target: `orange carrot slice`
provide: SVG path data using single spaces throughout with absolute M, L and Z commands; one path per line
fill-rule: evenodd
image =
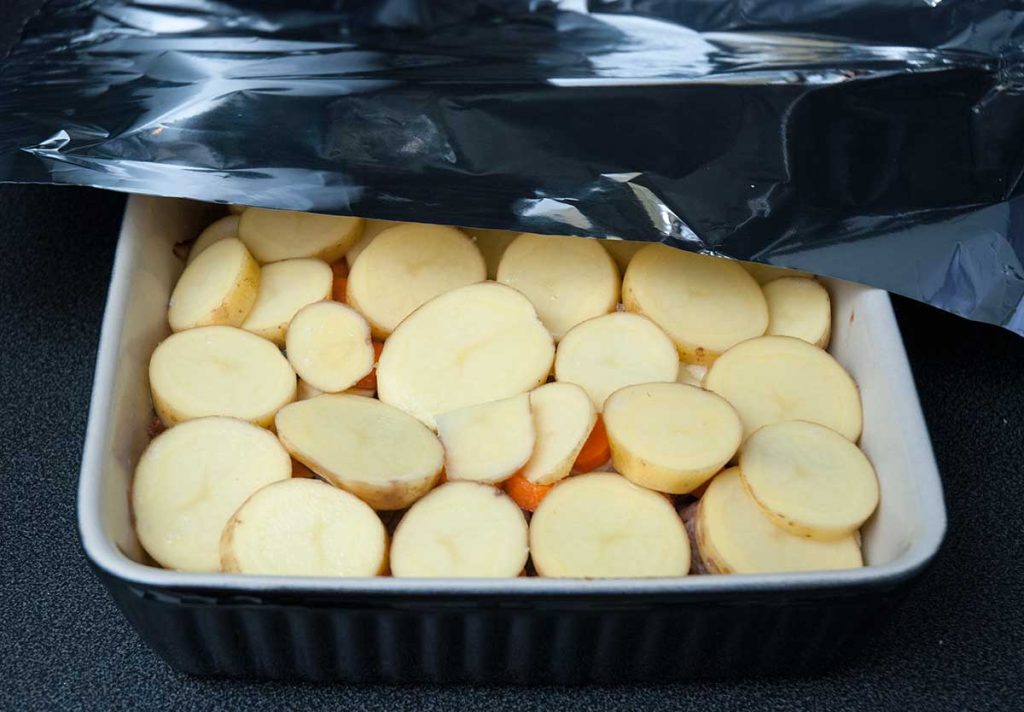
M 572 468 L 573 473 L 585 473 L 590 472 L 605 464 L 611 457 L 610 448 L 605 427 L 602 419 L 599 415 Z
M 554 485 L 537 484 L 530 481 L 518 472 L 507 480 L 502 485 L 507 494 L 512 498 L 521 509 L 531 512 L 535 511 L 543 499 L 550 491 Z

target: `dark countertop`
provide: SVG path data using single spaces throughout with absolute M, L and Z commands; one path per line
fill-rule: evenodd
M 0 186 L 0 239 L 4 259 L 0 268 L 0 322 L 4 339 L 0 389 L 3 405 L 0 447 L 0 709 L 247 709 L 315 708 L 448 710 L 461 706 L 498 710 L 713 709 L 1007 709 L 1017 706 L 1024 686 L 1024 503 L 1024 339 L 992 327 L 967 322 L 899 298 L 896 305 L 944 481 L 950 521 L 946 545 L 891 623 L 856 660 L 822 678 L 775 681 L 719 682 L 595 688 L 346 687 L 192 679 L 172 671 L 140 641 L 89 569 L 78 543 L 75 512 L 76 486 L 101 317 L 124 197 L 88 189 Z

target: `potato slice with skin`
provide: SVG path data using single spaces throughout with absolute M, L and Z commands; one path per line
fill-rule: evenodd
M 322 301 L 305 306 L 296 313 L 289 326 L 286 337 L 286 351 L 289 362 L 303 381 L 321 391 L 329 393 L 341 392 L 353 386 L 373 369 L 376 358 L 371 341 L 369 325 L 358 312 L 342 304 L 331 301 Z
M 618 474 L 593 473 L 569 478 L 557 484 L 541 502 L 531 520 L 529 534 L 532 559 L 539 575 L 549 577 L 584 577 L 588 578 L 682 576 L 688 573 L 690 566 L 690 550 L 686 530 L 672 505 L 664 496 L 633 484 Z
M 364 250 L 352 268 L 347 285 L 347 302 L 365 316 L 370 323 L 376 338 L 384 339 L 408 316 L 420 306 L 437 296 L 463 286 L 483 281 L 487 275 L 482 255 L 467 236 L 455 228 L 436 225 L 405 223 L 382 231 Z
M 742 424 L 734 408 L 723 398 L 694 386 L 675 383 L 651 383 L 626 387 L 615 392 L 607 399 L 603 414 L 615 470 L 636 484 L 665 493 L 684 494 L 693 491 L 721 469 L 736 453 L 742 438 Z
M 528 393 L 505 399 L 469 406 L 437 416 L 437 431 L 445 450 L 445 470 L 448 481 L 467 480 L 494 484 L 505 480 L 525 465 L 530 458 L 534 448 L 535 437 Z
M 745 437 L 762 426 L 781 421 L 802 420 L 819 423 L 835 430 L 851 441 L 857 442 L 862 426 L 862 405 L 856 384 L 842 366 L 828 353 L 796 338 L 781 336 L 766 336 L 740 343 L 721 356 L 709 369 L 703 384 L 705 388 L 722 396 L 736 408 L 744 425 Z
M 272 433 L 241 420 L 222 417 L 208 417 L 189 421 L 166 431 L 153 440 L 143 453 L 136 468 L 131 497 L 139 540 L 148 553 L 162 566 L 183 571 L 218 571 L 220 567 L 219 544 L 222 532 L 234 513 L 250 495 L 266 485 L 290 478 L 292 469 L 290 457 Z
M 801 277 L 783 277 L 769 282 L 762 287 L 769 309 L 769 323 L 767 334 L 799 338 L 820 348 L 825 348 L 828 344 L 831 331 L 831 305 L 828 292 L 824 286 L 815 280 Z
M 823 541 L 797 536 L 778 527 L 762 511 L 742 483 L 739 468 L 731 468 L 719 474 L 712 480 L 700 501 L 697 517 L 698 547 L 705 566 L 713 573 L 773 573 L 858 568 L 863 565 L 860 548 L 852 535 L 837 540 Z
M 385 230 L 403 223 L 387 220 L 365 219 L 361 238 L 344 254 L 350 270 L 357 258 L 371 241 L 379 234 Z
M 495 282 L 483 282 L 454 290 L 433 299 L 408 317 L 386 341 L 377 366 L 377 392 L 380 399 L 411 414 L 434 429 L 438 414 L 527 392 L 546 381 L 554 355 L 554 342 L 527 298 L 515 290 Z
M 267 264 L 262 269 L 259 291 L 254 305 L 243 323 L 242 328 L 272 341 L 279 346 L 284 346 L 288 325 L 297 312 L 306 305 L 329 299 L 331 295 L 333 276 L 330 266 L 321 260 L 311 259 L 295 259 Z
M 735 261 L 691 253 L 659 244 L 652 244 L 639 251 L 632 260 L 624 278 L 622 290 L 623 304 L 627 310 L 646 315 L 665 330 L 678 348 L 680 360 L 708 366 L 723 352 L 741 341 L 763 335 L 768 325 L 768 311 L 764 295 L 755 280 Z
M 170 297 L 168 319 L 171 330 L 176 332 L 201 326 L 216 325 L 238 326 L 242 324 L 256 301 L 260 282 L 260 267 L 238 239 L 226 238 L 212 245 L 185 268 Z
M 553 382 L 541 386 L 531 392 L 529 396 L 536 440 L 533 452 L 522 471 L 524 477 L 535 484 L 551 484 L 568 476 L 597 419 L 596 409 L 586 392 L 576 384 Z
M 402 518 L 394 534 L 391 552 L 391 573 L 397 577 L 516 577 L 525 569 L 528 553 L 528 530 L 525 518 L 517 505 L 505 494 L 493 486 L 472 482 L 447 482 L 415 503 Z
M 223 531 L 220 544 L 221 570 L 225 572 L 261 575 L 323 576 L 376 576 L 387 569 L 387 536 L 381 520 L 369 506 L 353 495 L 315 479 L 290 479 L 268 485 L 251 495 L 234 514 Z
M 775 524 L 797 535 L 822 539 L 838 539 L 849 535 L 858 529 L 876 509 L 879 499 L 879 488 L 876 474 L 869 460 L 859 448 L 837 432 L 818 424 L 801 421 L 789 421 L 768 425 L 754 432 L 745 442 L 739 458 L 742 480 L 753 498 Z
M 632 259 L 639 250 L 652 243 L 641 241 L 636 241 L 611 238 L 605 238 L 601 242 L 615 262 L 622 274 L 627 270 L 628 266 Z
M 248 208 L 241 215 L 239 226 L 239 237 L 261 264 L 297 258 L 318 258 L 330 264 L 338 260 L 359 240 L 362 233 L 363 221 L 359 218 L 283 210 L 275 210 L 260 208 Z
M 211 326 L 188 330 L 170 336 L 155 348 L 149 364 L 149 377 L 154 407 L 161 420 L 168 426 L 190 419 L 214 415 L 232 416 L 266 427 L 271 425 L 278 410 L 295 399 L 297 386 L 295 374 L 288 362 L 273 343 L 238 328 L 222 326 Z
M 497 278 L 498 267 L 506 249 L 521 233 L 507 230 L 482 228 L 462 228 L 474 241 L 484 258 L 487 270 L 487 279 L 493 280 Z
M 397 409 L 374 399 L 345 394 L 327 394 L 288 405 L 277 414 L 276 423 L 279 438 L 293 457 L 333 484 L 354 494 L 377 510 L 393 510 L 407 507 L 431 489 L 439 479 L 444 463 L 444 450 L 436 435 L 417 420 Z
M 237 237 L 238 233 L 239 217 L 235 215 L 230 215 L 221 218 L 212 223 L 200 233 L 190 249 L 186 264 L 191 264 L 197 256 L 214 243 L 226 238 Z
M 586 391 L 600 412 L 610 394 L 622 387 L 643 383 L 676 381 L 680 365 L 674 345 L 662 329 L 644 316 L 623 312 L 617 312 L 588 320 L 571 329 L 559 344 L 555 360 L 555 376 L 557 381 L 577 384 Z
M 542 320 L 557 342 L 574 326 L 585 320 L 615 311 L 619 299 L 620 277 L 613 260 L 595 239 L 549 236 L 524 233 L 516 238 L 507 248 L 498 269 L 497 280 L 518 290 L 530 299 Z
M 761 263 L 749 262 L 739 262 L 757 282 L 762 285 L 779 278 L 790 277 L 813 278 L 813 275 L 809 273 Z

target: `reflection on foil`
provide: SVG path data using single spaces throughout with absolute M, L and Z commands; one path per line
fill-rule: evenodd
M 66 183 L 225 202 L 536 232 L 614 236 L 793 267 L 875 285 L 1024 334 L 1024 6 L 1002 0 L 810 0 L 800 3 L 735 0 L 394 0 L 286 2 L 282 0 L 48 0 L 0 67 L 0 180 Z

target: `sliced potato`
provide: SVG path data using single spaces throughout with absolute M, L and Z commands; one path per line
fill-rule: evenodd
M 445 449 L 445 472 L 449 481 L 468 480 L 493 484 L 505 480 L 525 465 L 533 451 L 535 439 L 529 395 L 521 394 L 506 399 L 473 405 L 438 415 L 436 419 L 438 434 Z
M 167 321 L 174 332 L 202 326 L 219 325 L 239 326 L 243 323 L 255 302 L 260 284 L 260 267 L 238 239 L 225 238 L 210 246 L 185 269 L 171 294 Z
M 487 270 L 487 279 L 493 280 L 497 278 L 497 272 L 499 264 L 506 249 L 521 233 L 507 230 L 480 228 L 461 228 L 472 238 L 484 257 Z
M 680 383 L 689 385 L 702 386 L 703 380 L 707 372 L 707 368 L 696 364 L 690 364 L 680 363 L 679 373 L 676 380 Z
M 154 407 L 161 420 L 168 426 L 190 419 L 214 415 L 232 416 L 267 428 L 272 424 L 276 413 L 281 407 L 294 400 L 296 393 L 296 376 L 289 363 L 273 343 L 238 328 L 222 326 L 209 326 L 185 331 L 172 335 L 157 346 L 149 362 L 149 377 Z
M 743 422 L 745 437 L 762 426 L 786 420 L 805 420 L 828 426 L 853 442 L 859 438 L 862 426 L 862 407 L 858 389 L 852 378 L 838 362 L 826 352 L 796 338 L 781 336 L 766 336 L 740 343 L 721 356 L 709 369 L 704 381 L 704 387 L 722 396 L 736 408 Z
M 879 499 L 879 487 L 874 468 L 860 449 L 838 433 L 824 426 L 803 421 L 789 421 L 768 425 L 754 432 L 746 441 L 740 454 L 739 464 L 743 481 L 752 496 L 774 523 L 797 535 L 822 539 L 835 539 L 847 536 L 858 529 L 876 509 Z
M 626 387 L 614 392 L 605 403 L 603 418 L 611 448 L 613 468 L 636 484 L 665 493 L 680 494 L 688 493 L 700 486 L 732 459 L 742 440 L 742 424 L 734 408 L 723 398 L 694 386 L 675 383 L 650 383 Z
M 229 215 L 215 221 L 202 231 L 193 244 L 189 252 L 186 264 L 191 264 L 197 256 L 212 244 L 226 238 L 238 236 L 239 215 Z
M 761 263 L 749 262 L 739 262 L 757 282 L 762 285 L 779 278 L 790 277 L 795 277 L 810 278 L 814 276 L 809 273 Z
M 601 241 L 603 245 L 616 263 L 621 273 L 625 273 L 634 255 L 641 249 L 649 244 L 648 242 L 607 238 Z
M 327 576 L 374 576 L 385 572 L 387 563 L 387 536 L 381 520 L 371 508 L 355 496 L 315 479 L 290 479 L 265 486 L 250 496 L 238 509 L 223 530 L 220 545 L 221 569 L 226 572 L 260 575 Z
M 411 313 L 429 300 L 448 291 L 485 280 L 486 271 L 482 255 L 467 236 L 455 228 L 428 224 L 404 223 L 383 231 L 365 248 L 352 268 L 347 285 L 347 302 L 365 316 L 370 323 L 376 338 L 384 339 Z
M 859 544 L 853 536 L 831 541 L 811 539 L 792 534 L 775 525 L 762 511 L 742 483 L 739 468 L 732 468 L 721 473 L 712 480 L 700 501 L 697 518 L 698 547 L 704 564 L 710 572 L 723 574 L 768 573 L 857 568 L 863 565 Z
M 828 292 L 824 286 L 816 280 L 799 277 L 783 277 L 769 282 L 762 287 L 769 309 L 769 325 L 766 334 L 796 337 L 821 348 L 827 347 L 831 331 L 831 306 Z
M 549 236 L 523 233 L 507 247 L 498 269 L 497 281 L 511 286 L 524 294 L 531 300 L 541 319 L 558 342 L 569 329 L 585 320 L 615 311 L 619 299 L 620 277 L 613 260 L 595 239 Z
M 444 451 L 438 438 L 420 422 L 397 409 L 374 399 L 344 394 L 327 394 L 288 405 L 277 414 L 276 423 L 279 438 L 293 457 L 333 484 L 354 494 L 377 510 L 392 510 L 405 508 L 429 491 L 439 479 L 444 463 Z
M 325 394 L 325 392 L 315 388 L 300 378 L 298 381 L 296 400 L 307 400 L 314 397 Z M 376 391 L 354 387 L 345 390 L 343 393 L 365 397 L 373 397 Z
M 644 316 L 623 312 L 617 312 L 585 321 L 568 332 L 558 345 L 555 361 L 555 376 L 558 381 L 578 384 L 587 392 L 600 412 L 608 396 L 620 388 L 633 384 L 676 381 L 680 365 L 675 347 L 663 330 Z
M 356 259 L 370 242 L 379 234 L 385 230 L 403 223 L 387 220 L 365 219 L 361 238 L 345 253 L 345 258 L 350 269 L 354 264 Z
M 287 358 L 303 382 L 318 390 L 329 393 L 341 392 L 353 386 L 374 369 L 375 357 L 368 323 L 358 312 L 342 304 L 331 301 L 322 301 L 305 306 L 296 313 L 287 330 L 286 341 Z
M 646 315 L 665 330 L 677 347 L 680 359 L 685 362 L 706 365 L 712 363 L 720 354 L 741 341 L 763 335 L 768 325 L 768 309 L 762 291 L 754 279 L 735 261 L 691 253 L 659 244 L 645 246 L 635 255 L 625 275 L 622 290 L 623 304 L 627 310 Z
M 329 263 L 339 260 L 358 240 L 362 232 L 363 220 L 359 218 L 292 211 L 257 208 L 248 208 L 241 215 L 239 226 L 239 237 L 261 264 L 296 258 L 317 258 Z
M 265 265 L 262 269 L 258 294 L 254 305 L 243 323 L 242 328 L 272 341 L 279 346 L 284 346 L 288 326 L 295 315 L 303 306 L 331 298 L 333 276 L 330 266 L 321 260 L 313 259 L 292 259 Z
M 139 540 L 148 553 L 162 566 L 176 570 L 211 572 L 220 569 L 219 544 L 222 532 L 234 513 L 250 495 L 270 483 L 288 479 L 291 475 L 291 459 L 272 433 L 244 421 L 222 417 L 208 417 L 190 421 L 169 429 L 151 441 L 139 460 L 131 491 L 132 506 Z
M 492 282 L 483 282 L 448 292 L 428 302 L 402 322 L 385 344 L 377 366 L 377 390 L 379 399 L 411 414 L 432 428 L 436 428 L 436 415 L 471 405 L 502 399 L 528 391 L 544 382 L 549 374 L 554 354 L 554 345 L 550 334 L 540 321 L 528 299 L 514 289 Z
M 536 484 L 551 484 L 568 476 L 597 419 L 596 409 L 586 392 L 576 384 L 553 382 L 541 386 L 531 392 L 529 396 L 536 440 L 532 454 L 522 471 L 523 477 Z
M 570 478 L 557 484 L 541 502 L 530 522 L 529 543 L 533 562 L 539 576 L 593 578 L 679 576 L 686 575 L 690 567 L 690 548 L 683 523 L 668 500 L 661 495 L 633 484 L 617 474 L 594 473 Z
M 492 486 L 473 482 L 450 482 L 441 486 L 413 505 L 400 521 L 394 535 L 391 553 L 391 570 L 395 577 L 516 577 L 524 570 L 528 554 L 527 523 L 518 506 L 504 493 Z

